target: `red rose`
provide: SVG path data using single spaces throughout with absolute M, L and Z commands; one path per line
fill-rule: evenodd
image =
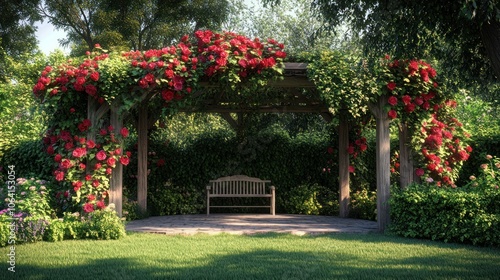
M 88 173 L 85 177 L 85 180 L 88 181 L 92 180 L 92 176 L 89 174 Z
M 70 160 L 66 159 L 65 159 L 63 160 L 62 160 L 60 164 L 61 168 L 66 169 L 70 168 L 72 165 Z
M 55 163 L 56 162 L 60 162 L 62 158 L 63 157 L 59 154 L 56 154 L 54 158 Z
M 50 155 L 54 154 L 54 150 L 53 146 L 49 146 L 47 149 L 47 153 Z
M 88 140 L 87 142 L 87 146 L 91 149 L 95 148 L 96 145 L 94 141 L 92 140 Z
M 122 149 L 118 148 L 113 152 L 117 155 L 120 155 L 121 154 L 121 150 Z
M 348 154 L 354 154 L 355 151 L 354 146 L 350 145 L 347 149 Z
M 396 87 L 396 83 L 394 82 L 390 82 L 387 84 L 387 88 L 391 91 L 393 91 Z
M 423 98 L 419 97 L 416 97 L 414 101 L 415 104 L 418 105 L 422 105 L 424 101 Z
M 86 165 L 84 163 L 80 163 L 79 166 L 80 169 L 82 170 L 86 169 Z
M 394 110 L 390 110 L 388 113 L 388 117 L 391 119 L 395 119 L 397 116 L 397 112 Z
M 97 92 L 97 88 L 93 85 L 91 84 L 89 84 L 85 86 L 85 91 L 88 95 L 92 96 L 96 96 Z
M 97 179 L 93 180 L 92 185 L 92 186 L 97 187 L 98 187 L 100 183 Z
M 64 180 L 64 174 L 65 176 L 64 172 L 56 170 L 56 171 L 54 172 L 55 178 L 57 181 L 61 181 Z
M 116 160 L 114 158 L 110 157 L 111 158 L 108 158 L 107 162 L 108 166 L 114 167 L 116 163 Z
M 125 138 L 128 137 L 129 133 L 128 129 L 125 127 L 124 127 L 120 130 L 120 134 L 123 135 L 121 136 Z
M 366 144 L 362 144 L 360 145 L 359 146 L 360 150 L 363 151 L 367 150 L 367 145 Z
M 405 111 L 408 113 L 410 113 L 414 111 L 415 109 L 415 104 L 411 103 L 409 105 L 408 103 L 405 107 Z
M 96 154 L 96 158 L 101 161 L 105 160 L 107 156 L 106 157 L 106 152 L 103 150 L 100 151 Z
M 128 165 L 130 161 L 128 157 L 121 157 L 120 160 L 121 164 L 126 166 L 127 165 Z
M 92 204 L 88 203 L 87 203 L 83 206 L 83 210 L 87 213 L 90 213 L 94 211 L 94 208 Z
M 81 181 L 76 181 L 72 183 L 73 188 L 76 193 L 81 187 L 83 185 Z
M 95 200 L 95 195 L 91 194 L 90 193 L 87 197 L 88 201 L 92 201 Z
M 424 170 L 421 168 L 419 168 L 415 170 L 415 174 L 420 177 L 424 175 Z
M 100 135 L 103 136 L 107 135 L 107 130 L 105 129 L 101 129 L 100 131 Z
M 97 170 L 101 168 L 103 166 L 99 163 L 96 163 L 94 167 L 95 170 Z
M 159 159 L 157 162 L 157 166 L 160 167 L 165 165 L 165 160 L 163 159 Z
M 111 175 L 112 173 L 112 169 L 110 168 L 106 168 L 106 171 L 105 171 L 107 175 Z
M 101 210 L 105 208 L 105 204 L 103 200 L 99 200 L 96 204 L 97 208 L 101 209 Z
M 355 171 L 355 167 L 351 165 L 348 167 L 348 169 L 350 173 L 354 173 Z
M 334 152 L 334 148 L 332 147 L 328 147 L 327 151 L 329 155 L 330 154 L 333 154 Z
M 392 106 L 393 106 L 397 105 L 398 101 L 397 97 L 395 96 L 390 96 L 388 99 L 388 103 Z
M 405 105 L 407 105 L 411 103 L 411 97 L 408 95 L 404 95 L 403 97 L 402 95 L 402 100 Z
M 99 79 L 99 72 L 96 71 L 94 72 L 90 75 L 90 79 L 94 81 L 98 81 Z
M 170 90 L 163 90 L 162 93 L 162 98 L 167 101 L 171 101 L 174 97 L 174 92 Z
M 83 157 L 86 153 L 86 149 L 84 148 L 78 147 L 80 148 L 76 148 L 72 153 L 73 157 L 78 158 Z

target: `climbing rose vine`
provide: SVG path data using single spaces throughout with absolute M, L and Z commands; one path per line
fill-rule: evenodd
M 412 144 L 421 166 L 415 168 L 415 174 L 427 182 L 434 182 L 439 186 L 450 186 L 455 187 L 454 181 L 458 176 L 458 168 L 467 160 L 472 149 L 465 141 L 470 136 L 464 129 L 462 125 L 452 114 L 457 105 L 455 101 L 448 98 L 441 89 L 436 70 L 429 63 L 418 60 L 391 60 L 387 56 L 384 61 L 386 85 L 384 91 L 389 95 L 388 102 L 388 118 L 393 119 L 399 119 L 401 124 L 407 124 L 412 133 Z
M 184 106 L 201 95 L 195 93 L 201 82 L 211 83 L 235 94 L 252 94 L 251 90 L 243 90 L 253 85 L 263 86 L 270 80 L 283 72 L 284 45 L 272 39 L 264 41 L 253 39 L 231 32 L 216 33 L 210 30 L 200 30 L 195 32 L 193 37 L 184 36 L 178 44 L 156 50 L 126 52 L 121 54 L 108 53 L 98 45 L 93 53 L 88 52 L 83 61 L 71 60 L 56 67 L 46 66 L 33 89 L 34 95 L 39 99 L 49 115 L 54 116 L 44 141 L 47 152 L 54 157 L 54 178 L 62 187 L 59 197 L 72 197 L 72 202 L 84 212 L 91 212 L 105 207 L 108 194 L 110 177 L 118 164 L 127 165 L 130 159 L 130 152 L 122 150 L 122 141 L 130 135 L 126 126 L 118 132 L 108 125 L 109 121 L 104 118 L 93 122 L 86 115 L 86 105 L 89 100 L 94 100 L 102 106 L 118 106 L 117 111 L 124 114 L 147 95 L 153 96 L 149 101 L 162 104 L 166 111 L 175 110 L 175 106 Z M 244 88 L 240 86 L 243 82 L 248 82 Z

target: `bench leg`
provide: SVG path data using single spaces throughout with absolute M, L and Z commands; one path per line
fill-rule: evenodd
M 210 206 L 210 198 L 208 194 L 207 196 L 207 215 L 208 217 L 210 210 L 209 212 Z
M 275 191 L 273 187 L 272 191 L 271 204 L 271 214 L 274 215 L 275 215 Z

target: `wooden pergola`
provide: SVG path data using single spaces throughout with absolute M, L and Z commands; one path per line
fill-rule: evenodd
M 331 121 L 333 117 L 328 108 L 320 99 L 319 94 L 304 94 L 304 92 L 316 91 L 316 86 L 306 77 L 307 63 L 285 63 L 284 80 L 271 82 L 267 85 L 283 92 L 283 97 L 260 101 L 258 104 L 236 103 L 224 97 L 207 99 L 195 107 L 181 109 L 187 112 L 202 112 L 219 113 L 232 127 L 237 128 L 240 124 L 239 119 L 235 119 L 233 113 L 240 114 L 248 112 L 275 113 L 318 113 L 327 121 Z M 384 231 L 389 223 L 389 208 L 388 204 L 390 181 L 390 152 L 389 119 L 383 105 L 387 104 L 387 97 L 381 96 L 376 104 L 370 104 L 370 109 L 376 119 L 376 165 L 377 187 L 377 217 L 379 230 Z M 137 127 L 138 139 L 138 150 L 137 195 L 139 207 L 143 210 L 147 210 L 147 157 L 148 141 L 147 137 L 148 127 L 157 120 L 155 116 L 149 116 L 147 104 L 153 93 L 142 95 L 138 111 Z M 349 142 L 349 127 L 346 116 L 342 111 L 339 115 L 339 125 L 337 130 L 339 137 L 339 160 L 339 193 L 340 217 L 347 217 L 349 210 L 349 156 L 347 149 Z M 117 132 L 123 127 L 124 114 L 118 110 L 120 104 L 100 105 L 89 99 L 88 116 L 92 123 L 110 111 L 110 122 Z M 114 203 L 118 214 L 122 216 L 122 185 L 123 167 L 119 162 L 112 175 L 110 186 L 110 203 Z M 211 84 L 205 83 L 201 88 L 209 88 Z M 92 135 L 88 135 L 91 140 Z

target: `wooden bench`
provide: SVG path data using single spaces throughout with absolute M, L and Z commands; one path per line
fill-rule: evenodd
M 244 208 L 270 208 L 270 213 L 275 216 L 275 187 L 270 185 L 268 193 L 266 190 L 266 184 L 272 182 L 268 180 L 262 180 L 258 178 L 250 177 L 243 175 L 236 175 L 234 176 L 222 177 L 215 180 L 210 180 L 206 188 L 207 190 L 207 215 L 210 215 L 210 208 L 231 208 L 235 207 Z M 240 205 L 224 206 L 214 206 L 210 205 L 210 198 L 215 197 L 270 197 L 270 206 L 244 206 Z

